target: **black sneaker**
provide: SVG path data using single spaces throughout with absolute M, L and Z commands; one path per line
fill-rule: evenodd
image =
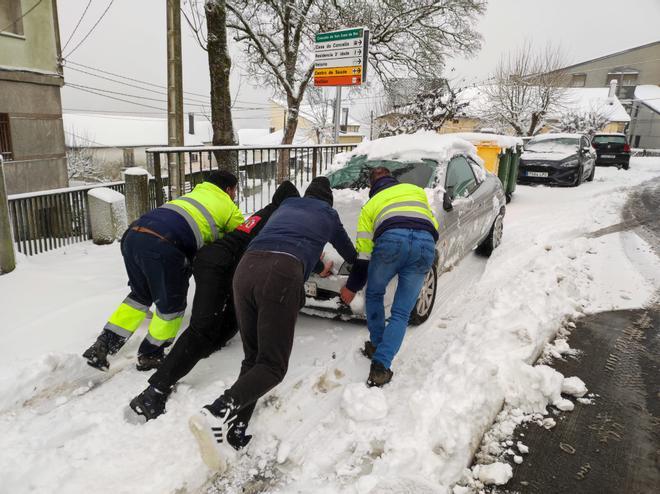
M 130 401 L 130 408 L 138 415 L 145 417 L 147 421 L 156 418 L 165 413 L 165 406 L 170 393 L 159 392 L 155 387 L 151 385 Z
M 371 341 L 367 340 L 364 344 L 364 348 L 361 349 L 361 353 L 366 357 L 371 360 L 376 351 L 376 348 Z
M 372 361 L 369 376 L 367 380 L 367 386 L 372 387 L 381 387 L 390 382 L 394 373 L 391 370 L 384 367 L 381 363 L 376 361 Z
M 207 405 L 189 419 L 189 427 L 198 443 L 199 449 L 203 460 L 210 469 L 222 473 L 226 472 L 228 462 L 235 458 L 235 450 L 229 442 L 228 434 L 233 422 L 236 418 L 235 409 L 230 402 L 219 408 L 216 406 L 218 399 L 212 406 Z M 211 407 L 220 412 L 215 414 Z
M 237 451 L 245 447 L 251 440 L 252 436 L 246 434 L 247 424 L 240 422 L 230 428 L 227 434 L 227 442 Z
M 107 355 L 112 355 L 118 352 L 121 347 L 123 346 L 127 339 L 113 332 L 104 329 L 92 346 L 91 346 L 81 355 L 87 360 L 87 364 L 100 370 L 109 370 L 109 363 L 107 359 Z

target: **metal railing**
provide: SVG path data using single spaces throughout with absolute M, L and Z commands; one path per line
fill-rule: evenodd
M 124 189 L 124 181 L 108 183 L 12 195 L 8 197 L 9 210 L 14 238 L 18 251 L 27 255 L 33 255 L 74 243 L 91 239 L 91 233 L 87 192 L 92 189 L 103 186 L 108 187 L 123 193 Z
M 148 159 L 154 165 L 155 188 L 157 196 L 156 203 L 160 205 L 172 198 L 172 190 L 168 176 L 178 176 L 178 182 L 185 184 L 186 191 L 203 181 L 210 171 L 218 169 L 218 158 L 226 163 L 230 163 L 234 174 L 239 178 L 239 187 L 237 199 L 239 206 L 244 213 L 251 213 L 268 204 L 277 186 L 278 163 L 284 162 L 287 172 L 285 176 L 300 188 L 304 187 L 311 179 L 326 172 L 336 154 L 354 149 L 358 144 L 341 144 L 337 145 L 313 145 L 309 146 L 283 145 L 264 147 L 230 146 L 180 147 L 157 147 L 147 149 Z M 185 177 L 179 177 L 179 169 L 176 165 L 177 159 L 184 163 Z
M 215 153 L 222 152 L 234 162 L 234 172 L 239 178 L 239 184 L 237 200 L 242 211 L 247 214 L 255 211 L 268 204 L 276 188 L 277 162 L 283 157 L 288 164 L 289 179 L 300 188 L 304 187 L 312 178 L 325 172 L 337 153 L 352 150 L 356 144 L 339 145 L 248 147 L 241 146 L 219 147 L 152 148 L 147 150 L 154 164 L 154 175 L 149 184 L 150 207 L 155 208 L 170 199 L 171 191 L 168 166 L 169 157 L 173 156 L 185 162 L 184 192 L 188 192 L 212 170 L 218 169 Z M 89 215 L 88 190 L 99 187 L 108 187 L 119 192 L 124 193 L 124 181 L 117 181 L 60 189 L 12 195 L 8 197 L 10 219 L 17 250 L 25 255 L 34 255 L 64 246 L 91 239 L 91 227 Z M 179 171 L 173 167 L 173 174 Z

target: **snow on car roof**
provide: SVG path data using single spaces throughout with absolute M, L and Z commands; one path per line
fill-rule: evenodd
M 577 139 L 581 138 L 584 134 L 574 133 L 547 133 L 545 134 L 540 134 L 533 137 L 531 141 L 539 141 L 552 139 L 569 138 Z
M 348 153 L 342 153 L 335 158 L 333 169 L 343 166 L 352 156 L 366 155 L 369 160 L 418 161 L 425 159 L 431 159 L 441 162 L 447 161 L 454 155 L 463 153 L 476 157 L 476 148 L 469 141 L 451 134 L 445 134 L 441 135 L 431 131 L 419 131 L 414 134 L 402 134 L 364 142 Z
M 595 136 L 621 136 L 625 137 L 625 134 L 621 133 L 612 133 L 598 132 L 593 135 Z
M 462 132 L 450 134 L 465 139 L 474 144 L 478 144 L 484 142 L 492 142 L 502 148 L 513 148 L 523 145 L 523 140 L 519 137 L 500 134 L 479 132 Z

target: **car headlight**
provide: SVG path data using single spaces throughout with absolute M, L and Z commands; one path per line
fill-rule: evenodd
M 351 264 L 347 262 L 343 262 L 337 274 L 346 276 L 350 275 L 352 264 Z
M 571 160 L 565 161 L 560 164 L 560 166 L 566 168 L 575 167 L 578 165 L 579 161 L 577 159 L 573 159 Z

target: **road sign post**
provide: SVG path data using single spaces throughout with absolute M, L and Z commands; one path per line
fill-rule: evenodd
M 357 86 L 366 81 L 368 47 L 369 43 L 369 30 L 363 27 L 358 27 L 317 34 L 315 38 L 315 52 L 314 83 L 315 87 L 336 87 L 336 92 L 334 116 L 334 142 L 338 143 L 341 113 L 341 86 Z

